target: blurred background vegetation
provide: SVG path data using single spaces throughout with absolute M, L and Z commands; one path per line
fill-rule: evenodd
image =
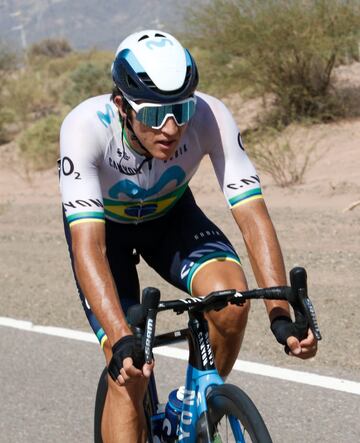
M 242 97 L 263 97 L 263 109 L 255 127 L 245 137 L 256 161 L 260 167 L 269 165 L 269 158 L 276 159 L 274 169 L 278 169 L 278 156 L 284 169 L 295 152 L 287 142 L 279 143 L 279 133 L 294 122 L 306 123 L 327 122 L 354 115 L 354 107 L 350 106 L 349 94 L 353 93 L 336 88 L 334 71 L 338 66 L 359 61 L 360 23 L 360 0 L 209 0 L 205 6 L 191 8 L 187 15 L 187 29 L 179 38 L 190 49 L 198 63 L 200 74 L 200 90 L 223 98 L 239 92 Z M 18 150 L 33 169 L 45 169 L 54 166 L 58 153 L 58 137 L 61 121 L 70 109 L 88 97 L 110 92 L 112 88 L 110 69 L 113 53 L 102 51 L 75 52 L 66 40 L 47 39 L 31 46 L 25 55 L 14 54 L 7 46 L 0 46 L 0 144 L 15 142 Z M 279 185 L 286 185 L 301 181 L 297 170 L 293 178 L 286 177 Z M 270 139 L 274 140 L 268 153 L 264 148 Z

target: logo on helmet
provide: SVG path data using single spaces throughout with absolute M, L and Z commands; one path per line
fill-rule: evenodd
M 161 41 L 157 41 L 153 40 L 147 41 L 146 46 L 150 49 L 152 50 L 154 45 L 155 46 L 161 48 L 166 46 L 167 43 L 173 46 L 173 42 L 167 38 L 162 38 Z

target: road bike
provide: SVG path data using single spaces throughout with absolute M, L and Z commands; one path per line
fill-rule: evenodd
M 166 407 L 159 402 L 154 374 L 151 376 L 144 401 L 144 409 L 147 422 L 149 443 L 173 442 L 190 443 L 223 443 L 227 442 L 246 443 L 271 443 L 272 440 L 261 415 L 248 395 L 238 387 L 224 382 L 217 371 L 209 339 L 208 328 L 204 313 L 214 310 L 221 310 L 229 304 L 241 305 L 247 300 L 259 299 L 274 300 L 287 300 L 293 308 L 295 322 L 307 322 L 316 339 L 320 340 L 321 336 L 314 308 L 307 294 L 307 278 L 305 269 L 298 267 L 291 270 L 290 275 L 291 287 L 286 286 L 256 289 L 248 291 L 226 290 L 213 292 L 204 297 L 189 298 L 166 301 L 160 301 L 160 291 L 155 288 L 146 288 L 143 292 L 142 303 L 129 308 L 127 319 L 141 345 L 141 354 L 148 363 L 152 360 L 152 348 L 167 345 L 187 340 L 189 347 L 189 357 L 185 380 L 185 385 L 177 405 L 172 404 L 177 399 L 170 397 Z M 155 335 L 157 313 L 171 309 L 177 314 L 187 313 L 189 318 L 188 327 L 159 335 Z M 99 382 L 95 410 L 95 443 L 101 443 L 101 416 L 107 388 L 107 372 L 105 367 Z

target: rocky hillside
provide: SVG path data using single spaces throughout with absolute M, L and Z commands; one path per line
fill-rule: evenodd
M 6 41 L 18 47 L 25 46 L 40 40 L 51 37 L 55 38 L 64 37 L 77 49 L 86 49 L 94 47 L 101 49 L 115 49 L 122 38 L 132 32 L 144 28 L 158 28 L 175 32 L 183 29 L 184 21 L 184 11 L 191 4 L 190 0 L 173 0 L 169 1 L 159 0 L 141 0 L 101 2 L 93 0 L 0 0 L 0 40 Z

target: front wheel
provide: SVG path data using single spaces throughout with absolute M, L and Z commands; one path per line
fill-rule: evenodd
M 199 421 L 199 425 L 203 421 L 202 426 L 198 428 L 198 442 L 209 442 L 209 438 L 212 443 L 272 443 L 271 438 L 264 422 L 258 410 L 250 398 L 240 389 L 236 386 L 229 384 L 225 384 L 212 387 L 207 394 L 207 404 L 208 408 L 207 417 L 207 426 L 204 419 Z M 206 433 L 203 432 L 206 427 Z

